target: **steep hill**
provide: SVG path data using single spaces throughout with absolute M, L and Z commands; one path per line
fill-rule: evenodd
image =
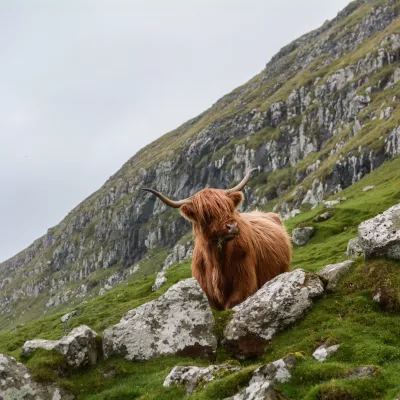
M 173 198 L 187 197 L 205 186 L 226 187 L 239 180 L 250 167 L 260 165 L 262 170 L 246 190 L 246 206 L 278 211 L 287 218 L 295 208 L 304 211 L 357 182 L 364 176 L 400 154 L 400 113 L 399 109 L 400 45 L 399 0 L 372 1 L 360 0 L 349 4 L 336 18 L 285 47 L 267 64 L 265 69 L 248 82 L 216 102 L 210 109 L 154 142 L 137 153 L 95 193 L 80 204 L 59 224 L 25 250 L 0 265 L 0 329 L 8 329 L 47 313 L 53 313 L 94 296 L 128 276 L 132 280 L 139 279 L 160 269 L 168 250 L 189 232 L 190 227 L 176 211 L 168 209 L 153 197 L 140 191 L 141 186 L 152 186 Z
M 63 357 L 47 351 L 38 352 L 28 359 L 21 357 L 21 349 L 25 341 L 35 338 L 58 339 L 65 333 L 66 325 L 59 320 L 63 313 L 43 317 L 9 332 L 0 332 L 0 353 L 8 354 L 26 363 L 35 379 L 47 383 L 54 381 L 77 395 L 79 399 L 105 400 L 142 399 L 223 399 L 236 393 L 247 385 L 255 368 L 294 352 L 300 358 L 290 381 L 278 386 L 289 399 L 327 400 L 350 399 L 360 400 L 375 399 L 394 400 L 400 392 L 400 350 L 398 345 L 400 336 L 400 262 L 392 260 L 365 260 L 358 258 L 355 266 L 340 282 L 336 290 L 315 302 L 313 309 L 305 318 L 272 340 L 261 356 L 240 362 L 234 361 L 242 370 L 213 383 L 191 396 L 186 396 L 182 387 L 165 388 L 162 383 L 175 365 L 209 365 L 207 361 L 194 358 L 166 357 L 144 362 L 132 362 L 120 357 L 102 360 L 95 366 L 74 371 L 65 371 Z M 316 222 L 314 218 L 328 211 L 322 204 L 285 222 L 290 232 L 295 227 L 312 226 L 316 229 L 313 238 L 303 247 L 295 246 L 293 264 L 314 272 L 329 263 L 346 259 L 345 250 L 349 239 L 356 236 L 358 224 L 400 202 L 400 157 L 396 157 L 334 197 L 345 196 L 347 200 L 328 210 L 333 216 L 326 221 Z M 163 295 L 171 285 L 191 276 L 190 261 L 169 267 L 167 271 L 167 283 L 154 293 L 151 289 L 155 274 L 134 281 L 122 282 L 107 293 L 73 308 L 78 313 L 69 321 L 69 330 L 85 323 L 99 333 L 119 321 L 126 312 Z M 323 364 L 315 360 L 310 355 L 321 343 L 340 344 L 339 351 Z M 394 309 L 383 311 L 373 297 L 377 287 L 385 287 L 391 291 Z M 373 366 L 375 374 L 367 379 L 346 379 L 347 375 L 360 366 Z M 224 327 L 231 317 L 231 311 L 213 312 L 216 320 L 216 333 L 220 338 Z M 232 362 L 232 355 L 224 347 L 220 347 L 212 363 Z M 375 185 L 375 190 L 363 191 L 363 187 Z

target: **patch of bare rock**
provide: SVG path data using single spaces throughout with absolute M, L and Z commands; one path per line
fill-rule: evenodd
M 207 367 L 187 366 L 175 366 L 164 380 L 163 386 L 168 387 L 175 385 L 183 385 L 187 394 L 190 394 L 198 390 L 203 389 L 211 382 L 222 378 L 233 373 L 241 370 L 241 367 L 225 363 L 226 364 L 215 365 L 211 365 Z
M 90 364 L 92 365 L 96 363 L 99 357 L 97 342 L 97 334 L 86 325 L 82 325 L 72 330 L 68 335 L 67 335 L 58 340 L 49 340 L 37 339 L 26 341 L 22 349 L 22 355 L 26 357 L 30 356 L 35 350 L 40 348 L 46 350 L 55 350 L 64 356 L 69 366 L 77 368 Z
M 282 274 L 267 283 L 252 296 L 239 305 L 233 308 L 234 312 L 232 319 L 225 328 L 223 343 L 230 348 L 237 357 L 245 358 L 262 354 L 265 346 L 275 335 L 304 316 L 312 307 L 314 299 L 320 297 L 324 292 L 324 283 L 318 275 L 299 269 Z
M 352 268 L 354 266 L 355 262 L 351 260 L 347 260 L 340 263 L 327 265 L 318 273 L 319 275 L 328 281 L 327 285 L 326 290 L 330 291 L 334 291 L 341 277 L 348 273 Z
M 302 228 L 297 228 L 293 229 L 292 234 L 292 239 L 293 243 L 299 246 L 304 246 L 311 239 L 314 234 L 314 230 L 315 231 L 314 227 L 300 227 Z
M 31 376 L 29 369 L 22 364 L 18 362 L 12 357 L 6 355 L 0 354 L 0 399 L 5 400 L 74 400 L 75 396 L 67 392 L 63 389 L 54 384 L 45 386 L 40 383 L 34 381 Z
M 158 299 L 142 305 L 128 312 L 119 323 L 104 331 L 103 336 L 103 351 L 106 358 L 112 355 L 118 355 L 130 360 L 146 360 L 165 355 L 183 355 L 199 357 L 210 357 L 216 352 L 217 340 L 213 330 L 215 322 L 206 296 L 195 279 L 191 278 L 179 282 L 173 286 L 163 295 Z
M 250 381 L 248 387 L 234 396 L 224 400 L 277 400 L 282 398 L 281 392 L 278 394 L 275 384 L 279 382 L 286 382 L 290 380 L 292 371 L 296 364 L 296 359 L 293 355 L 289 355 L 279 360 L 275 361 L 256 369 L 251 380 Z
M 400 260 L 400 204 L 397 204 L 375 217 L 360 224 L 358 230 L 358 237 L 360 245 L 366 258 L 379 257 L 383 257 L 393 259 Z

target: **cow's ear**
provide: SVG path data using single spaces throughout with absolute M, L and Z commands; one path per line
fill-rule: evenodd
M 244 199 L 244 196 L 242 192 L 232 192 L 234 193 L 229 193 L 228 196 L 233 202 L 236 209 L 243 201 Z
M 192 205 L 190 204 L 186 204 L 180 207 L 180 212 L 182 216 L 191 221 L 195 221 L 196 219 L 196 214 Z

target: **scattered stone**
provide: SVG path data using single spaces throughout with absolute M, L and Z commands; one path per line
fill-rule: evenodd
M 346 201 L 346 198 L 344 197 L 342 197 L 335 200 L 329 201 L 324 201 L 324 208 L 332 208 L 332 207 L 345 201 Z
M 166 271 L 173 265 L 180 263 L 192 257 L 194 248 L 193 249 L 193 244 L 190 240 L 184 244 L 179 244 L 175 245 L 172 251 L 166 258 L 164 262 L 162 270 L 158 273 L 155 281 L 152 287 L 152 291 L 156 291 L 162 287 L 167 281 L 166 275 Z
M 346 374 L 346 378 L 354 378 L 363 379 L 372 378 L 380 374 L 380 371 L 378 367 L 374 366 L 362 366 L 357 368 L 353 371 L 353 372 L 347 375 Z
M 6 355 L 0 354 L 0 400 L 72 400 L 76 397 L 68 393 L 63 389 L 54 384 L 44 386 L 44 385 L 34 381 L 31 376 L 29 369 L 22 364 L 18 362 L 12 357 Z
M 22 348 L 22 356 L 27 357 L 29 357 L 35 350 L 39 348 L 50 351 L 54 349 L 58 341 L 54 340 L 34 339 L 35 340 L 30 340 L 25 342 Z
M 314 222 L 322 222 L 327 220 L 331 218 L 332 217 L 332 213 L 328 211 L 327 211 L 323 213 L 318 215 L 314 218 Z
M 70 366 L 76 368 L 89 364 L 95 364 L 98 359 L 97 339 L 96 341 L 97 334 L 86 325 L 82 325 L 72 330 L 68 335 L 67 335 L 57 341 L 51 340 L 46 340 L 38 339 L 26 341 L 22 349 L 22 355 L 26 357 L 30 356 L 36 349 L 41 348 L 49 351 L 54 350 L 63 355 Z
M 331 264 L 324 267 L 318 274 L 327 280 L 328 282 L 326 290 L 331 291 L 335 290 L 340 278 L 350 271 L 353 266 L 354 266 L 355 262 L 351 260 L 347 260 L 337 264 Z
M 296 364 L 296 357 L 289 355 L 282 359 L 275 361 L 257 369 L 255 371 L 248 387 L 234 396 L 224 400 L 276 400 L 284 397 L 279 393 L 279 398 L 275 386 L 275 382 L 286 382 L 290 380 L 291 376 L 291 371 Z
M 361 190 L 364 192 L 370 191 L 375 189 L 375 186 L 371 185 L 365 187 Z
M 220 379 L 232 373 L 240 371 L 241 368 L 237 366 L 225 363 L 220 365 L 213 365 L 203 368 L 195 366 L 175 366 L 171 371 L 164 381 L 163 386 L 168 387 L 174 385 L 183 385 L 185 388 L 186 394 L 190 394 L 197 390 L 202 389 L 210 382 L 214 380 Z
M 71 318 L 77 314 L 77 310 L 73 311 L 69 313 L 64 315 L 60 318 L 61 322 L 65 323 L 66 322 L 71 319 Z
M 312 299 L 321 296 L 324 292 L 324 286 L 319 276 L 301 269 L 297 269 L 291 272 L 281 274 L 266 284 L 252 296 L 239 305 L 233 308 L 234 313 L 232 319 L 227 325 L 224 332 L 224 344 L 231 349 L 238 358 L 245 358 L 262 354 L 265 346 L 278 332 L 289 326 L 301 318 L 311 309 L 313 304 Z
M 156 279 L 152 287 L 152 291 L 156 291 L 159 289 L 166 283 L 167 279 L 165 275 L 167 273 L 164 271 L 160 271 L 157 275 Z
M 358 230 L 359 241 L 366 258 L 377 257 L 383 257 L 400 260 L 400 203 L 390 208 L 383 213 L 378 215 L 375 217 L 360 224 Z
M 381 119 L 386 119 L 390 117 L 394 109 L 393 107 L 387 107 L 384 111 L 383 109 L 380 115 L 380 119 L 383 120 Z
M 120 355 L 129 360 L 148 360 L 164 355 L 184 355 L 196 357 L 209 357 L 215 353 L 217 341 L 213 331 L 215 322 L 206 296 L 195 279 L 191 278 L 179 282 L 173 286 L 162 296 L 157 300 L 152 301 L 130 311 L 121 319 L 120 323 L 104 331 L 103 336 L 103 349 L 106 359 L 112 355 Z
M 346 254 L 350 259 L 355 259 L 360 257 L 364 255 L 363 250 L 361 246 L 360 245 L 358 237 L 357 238 L 353 238 L 349 240 L 347 247 Z
M 302 228 L 297 228 L 293 229 L 292 234 L 292 239 L 293 243 L 299 246 L 303 246 L 304 245 L 310 240 L 313 235 L 315 230 L 314 227 L 304 227 Z
M 113 367 L 111 367 L 103 372 L 103 375 L 104 379 L 109 380 L 110 380 L 116 377 L 117 375 L 117 370 Z
M 315 350 L 312 356 L 316 360 L 320 362 L 323 362 L 339 349 L 340 345 L 335 345 L 328 347 L 324 345 L 322 345 Z

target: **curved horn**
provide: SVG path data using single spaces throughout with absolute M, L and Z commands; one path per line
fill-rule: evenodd
M 253 172 L 255 171 L 259 171 L 260 168 L 258 167 L 256 168 L 254 168 L 247 172 L 247 173 L 240 183 L 238 185 L 231 189 L 229 189 L 225 192 L 230 193 L 238 191 L 242 191 L 251 178 Z
M 188 204 L 192 204 L 192 201 L 188 199 L 178 200 L 180 201 L 174 201 L 166 197 L 157 191 L 153 189 L 149 188 L 142 188 L 143 191 L 146 191 L 152 193 L 158 197 L 162 202 L 169 206 L 173 208 L 179 208 L 183 205 Z

